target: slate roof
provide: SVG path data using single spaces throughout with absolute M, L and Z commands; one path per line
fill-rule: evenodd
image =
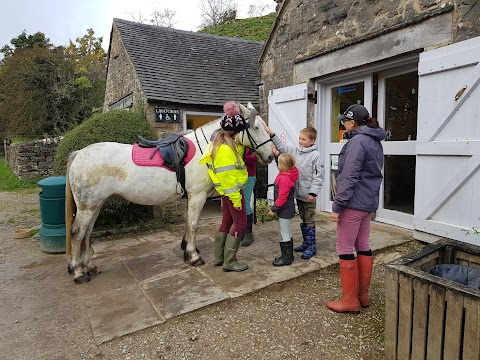
M 122 40 L 134 66 L 143 89 L 148 101 L 165 101 L 174 103 L 208 105 L 222 105 L 227 100 L 233 100 L 245 103 L 249 101 L 257 105 L 259 100 L 257 80 L 258 76 L 259 57 L 264 43 L 217 36 L 150 25 L 141 24 L 120 19 L 113 19 L 114 24 L 120 32 Z

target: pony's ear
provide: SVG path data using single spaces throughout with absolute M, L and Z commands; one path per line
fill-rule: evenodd
M 255 110 L 255 109 L 251 102 L 249 101 L 247 104 L 247 108 L 251 110 Z
M 250 110 L 244 106 L 240 103 L 238 103 L 239 107 L 240 110 L 245 119 L 248 119 L 250 115 Z

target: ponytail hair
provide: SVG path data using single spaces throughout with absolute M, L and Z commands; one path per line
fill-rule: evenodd
M 212 142 L 212 158 L 214 159 L 216 155 L 217 148 L 222 144 L 227 144 L 232 150 L 237 157 L 241 157 L 237 150 L 236 146 L 235 137 L 236 132 L 232 131 L 227 131 L 223 129 L 219 129 L 215 134 L 213 139 Z
M 378 120 L 369 116 L 365 121 L 365 124 L 370 128 L 380 128 Z

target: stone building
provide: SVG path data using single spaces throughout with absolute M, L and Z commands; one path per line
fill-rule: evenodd
M 335 175 L 338 156 L 343 145 L 344 128 L 335 118 L 354 102 L 364 104 L 390 135 L 383 144 L 385 156 L 384 177 L 377 220 L 423 232 L 475 243 L 478 239 L 467 239 L 461 230 L 479 226 L 480 198 L 471 187 L 480 183 L 480 161 L 476 155 L 480 137 L 477 123 L 480 116 L 480 109 L 472 99 L 479 98 L 480 56 L 480 2 L 472 0 L 453 1 L 433 0 L 378 1 L 366 0 L 283 0 L 277 1 L 277 18 L 260 56 L 260 107 L 271 128 L 287 142 L 297 143 L 299 130 L 309 124 L 320 130 L 317 141 L 324 160 L 326 174 L 323 191 L 317 202 L 318 210 L 330 211 L 335 191 Z M 269 183 L 273 182 L 275 170 L 272 166 L 269 170 Z
M 221 116 L 223 103 L 228 100 L 235 100 L 245 104 L 249 101 L 258 107 L 258 60 L 264 43 L 210 35 L 114 19 L 112 27 L 108 55 L 108 66 L 104 110 L 143 108 L 159 136 L 166 132 L 193 129 Z

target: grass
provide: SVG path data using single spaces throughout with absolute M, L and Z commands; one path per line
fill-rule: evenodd
M 235 37 L 247 40 L 253 40 L 263 42 L 267 40 L 270 31 L 275 20 L 276 14 L 275 12 L 261 17 L 259 17 L 244 19 L 235 19 L 224 24 L 213 27 L 208 27 L 197 32 L 208 34 L 229 37 Z
M 29 180 L 20 180 L 13 172 L 9 167 L 3 155 L 0 155 L 0 191 L 17 191 L 34 189 L 35 190 L 38 188 L 37 183 L 40 179 L 40 178 Z

